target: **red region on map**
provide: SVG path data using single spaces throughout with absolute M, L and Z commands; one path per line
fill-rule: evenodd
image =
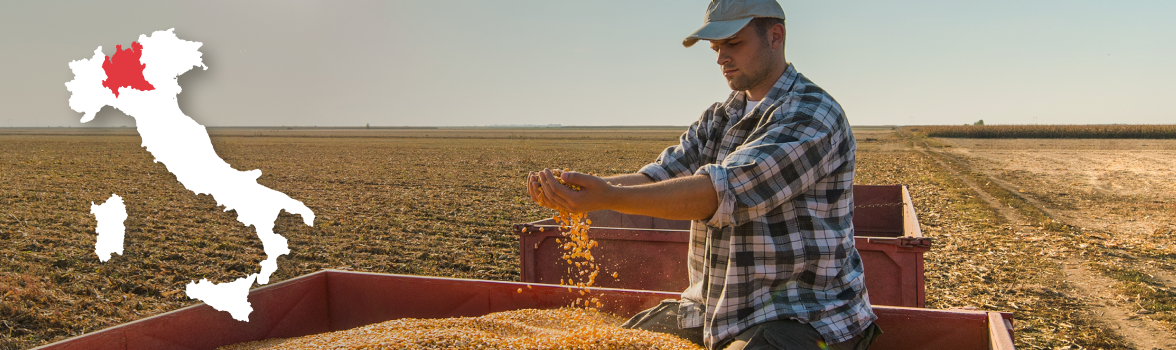
M 136 90 L 145 91 L 154 90 L 154 87 L 146 81 L 143 75 L 145 64 L 140 63 L 142 45 L 137 42 L 132 42 L 131 48 L 123 49 L 117 44 L 115 53 L 111 56 L 107 57 L 102 66 L 108 78 L 103 81 L 103 86 L 109 88 L 118 97 L 120 87 L 129 87 Z

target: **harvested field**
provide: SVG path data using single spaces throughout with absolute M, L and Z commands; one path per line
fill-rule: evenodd
M 993 183 L 996 190 L 1008 193 L 1006 201 L 1032 204 L 1021 209 L 1025 217 L 1055 234 L 1068 238 L 1053 245 L 1062 247 L 1047 254 L 1064 265 L 1069 282 L 1084 294 L 1082 299 L 1099 313 L 1098 320 L 1122 334 L 1136 348 L 1176 348 L 1176 209 L 1176 140 L 1102 140 L 1096 141 L 1027 139 L 1008 141 L 954 139 L 939 141 L 937 151 Z
M 294 130 L 276 137 L 256 137 L 255 130 L 211 133 L 216 151 L 238 170 L 263 169 L 259 183 L 303 201 L 317 216 L 314 228 L 302 225 L 299 218 L 283 213 L 274 231 L 288 238 L 292 253 L 279 259 L 280 266 L 271 283 L 326 268 L 379 272 L 501 280 L 518 280 L 518 241 L 508 227 L 513 223 L 534 221 L 554 214 L 528 202 L 522 182 L 527 171 L 547 167 L 567 167 L 604 174 L 635 171 L 676 139 L 681 130 L 581 132 L 559 139 L 546 129 L 455 131 L 422 139 L 416 130 L 390 130 L 382 137 L 354 137 L 341 130 L 319 138 L 315 130 Z M 24 348 L 195 304 L 183 292 L 186 283 L 203 278 L 223 283 L 257 271 L 264 252 L 253 232 L 236 222 L 233 212 L 220 212 L 211 196 L 194 196 L 142 148 L 138 136 L 127 130 L 114 130 L 116 136 L 76 135 L 77 131 L 42 129 L 27 135 L 0 135 L 0 182 L 7 184 L 0 191 L 0 297 L 0 348 Z M 128 214 L 125 254 L 100 264 L 93 250 L 95 220 L 89 213 L 90 202 L 102 202 L 114 192 L 126 199 Z
M 524 199 L 523 180 L 527 171 L 553 166 L 607 175 L 635 171 L 677 140 L 680 129 L 389 129 L 331 130 L 309 129 L 210 129 L 217 152 L 238 170 L 262 169 L 260 183 L 303 201 L 318 214 L 313 228 L 302 225 L 297 217 L 283 214 L 274 231 L 289 239 L 292 253 L 280 259 L 274 282 L 326 268 L 496 280 L 518 280 L 518 245 L 508 225 L 553 215 Z M 183 295 L 184 284 L 201 277 L 222 283 L 257 271 L 263 252 L 251 229 L 240 227 L 232 212 L 221 212 L 210 197 L 192 195 L 141 147 L 133 129 L 82 130 L 26 129 L 0 135 L 0 247 L 0 348 L 25 348 L 195 304 Z M 858 184 L 909 184 L 926 234 L 936 240 L 927 256 L 927 305 L 934 308 L 967 307 L 1016 312 L 1017 344 L 1022 349 L 1130 349 L 1121 332 L 1095 316 L 1096 306 L 1067 280 L 1066 268 L 1076 256 L 1100 274 L 1122 276 L 1121 295 L 1137 289 L 1136 301 L 1170 292 L 1172 284 L 1145 265 L 1115 265 L 1129 249 L 1096 245 L 1088 235 L 1096 225 L 1060 217 L 1047 225 L 1031 210 L 1035 205 L 985 184 L 986 168 L 981 146 L 913 136 L 900 130 L 875 129 L 859 131 Z M 101 264 L 93 252 L 95 220 L 89 213 L 90 202 L 104 201 L 112 192 L 124 197 L 129 215 L 125 254 Z M 1071 204 L 1096 203 L 1128 220 L 1136 203 L 1087 197 Z M 1147 254 L 1129 258 L 1171 265 L 1172 254 L 1148 247 Z M 1051 203 L 1051 183 L 1025 183 L 1026 191 Z M 1014 223 L 1000 209 L 1012 205 L 1029 224 Z M 1164 317 L 1162 297 L 1141 317 Z M 968 183 L 990 192 L 1001 205 L 993 206 Z M 1094 235 L 1117 239 L 1119 232 L 1107 229 Z M 1007 182 L 1026 181 L 1009 175 Z
M 973 308 L 1015 313 L 1015 343 L 1019 349 L 1056 349 L 1073 345 L 1088 349 L 1129 349 L 1118 334 L 1097 323 L 1089 313 L 1089 307 L 1080 300 L 1078 292 L 1067 285 L 1059 263 L 1051 255 L 1063 254 L 1067 248 L 1064 238 L 1048 241 L 1040 240 L 1046 233 L 1009 221 L 964 181 L 970 180 L 952 164 L 942 164 L 934 153 L 921 152 L 921 143 L 902 132 L 855 132 L 859 140 L 874 138 L 873 142 L 859 142 L 857 184 L 908 183 L 925 235 L 936 240 L 925 256 L 927 308 Z
M 1176 256 L 1176 236 L 1170 234 L 1176 227 L 1176 164 L 1176 140 L 1101 140 L 1097 142 L 1074 140 L 988 140 L 961 139 L 949 141 L 951 154 L 968 162 L 973 169 L 1009 182 L 1046 205 L 1056 219 L 1081 228 L 1115 233 L 1103 245 L 1136 250 L 1151 256 Z
M 947 125 L 913 126 L 902 127 L 904 130 L 930 137 L 961 138 L 1025 138 L 1048 139 L 1176 139 L 1176 124 L 1144 125 L 1131 125 L 1113 124 L 1111 125 Z

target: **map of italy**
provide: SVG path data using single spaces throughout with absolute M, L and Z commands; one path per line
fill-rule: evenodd
M 141 36 L 127 47 L 118 45 L 113 55 L 106 57 L 99 45 L 91 58 L 69 62 L 75 79 L 65 84 L 71 94 L 69 107 L 82 114 L 81 123 L 92 121 L 99 109 L 109 105 L 134 118 L 144 148 L 168 169 L 184 187 L 197 194 L 209 194 L 227 210 L 236 210 L 238 222 L 252 227 L 263 244 L 266 259 L 261 262 L 261 271 L 227 283 L 216 284 L 205 279 L 187 284 L 186 291 L 188 297 L 201 300 L 215 309 L 229 312 L 236 320 L 247 321 L 252 308 L 247 299 L 249 289 L 254 283 L 267 284 L 271 275 L 277 270 L 277 257 L 290 252 L 285 237 L 273 232 L 274 224 L 281 210 L 300 215 L 306 225 L 313 226 L 314 213 L 301 202 L 255 182 L 261 176 L 261 170 L 237 171 L 215 153 L 206 128 L 184 114 L 179 108 L 177 96 L 181 91 L 177 77 L 196 67 L 208 69 L 202 62 L 201 43 L 179 39 L 172 29 Z M 121 252 L 122 237 L 107 237 L 102 242 L 118 242 L 120 247 L 97 247 L 96 253 Z M 112 227 L 103 217 L 118 217 L 118 213 L 96 216 L 100 227 Z M 118 207 L 124 204 L 115 194 L 110 200 L 118 199 Z M 117 234 L 107 230 L 100 235 Z

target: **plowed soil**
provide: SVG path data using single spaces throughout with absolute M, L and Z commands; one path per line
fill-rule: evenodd
M 327 268 L 497 280 L 518 280 L 518 244 L 509 224 L 536 220 L 553 215 L 522 197 L 525 172 L 554 166 L 608 175 L 635 171 L 676 141 L 683 129 L 562 129 L 495 129 L 329 130 L 215 129 L 211 131 L 217 153 L 239 170 L 262 169 L 260 183 L 304 202 L 317 216 L 314 228 L 303 226 L 297 217 L 282 214 L 274 231 L 289 239 L 292 253 L 279 259 L 279 269 L 271 283 Z M 209 196 L 194 196 L 144 150 L 132 129 L 75 130 L 19 129 L 0 133 L 0 326 L 0 349 L 31 347 L 195 304 L 183 294 L 184 284 L 203 278 L 223 283 L 257 271 L 263 252 L 253 232 L 235 221 L 234 212 L 223 212 Z M 1052 233 L 1010 223 L 959 178 L 985 166 L 1034 179 L 1031 165 L 996 163 L 1010 156 L 985 156 L 977 145 L 955 145 L 921 153 L 911 137 L 886 129 L 856 131 L 859 142 L 857 184 L 909 184 L 925 233 L 936 241 L 926 258 L 928 308 L 970 307 L 1016 313 L 1017 346 L 1026 349 L 1085 348 L 1131 348 L 1122 335 L 1096 317 L 1094 309 L 1066 279 L 1062 264 L 1087 241 L 1074 238 L 1083 232 Z M 1081 221 L 1085 210 L 1113 212 L 1130 231 L 1122 241 L 1112 229 L 1094 232 L 1119 247 L 1128 244 L 1146 250 L 1150 260 L 1170 264 L 1170 235 L 1141 242 L 1145 229 L 1166 227 L 1139 223 L 1151 213 L 1171 223 L 1170 200 L 1142 186 L 1138 196 L 1158 203 L 1110 201 L 1115 188 L 1138 178 L 1099 182 L 1097 175 L 1076 174 L 1074 187 L 1060 187 L 1062 182 L 1025 182 L 1025 191 L 1073 219 L 1068 226 L 1096 228 L 1099 220 Z M 114 193 L 123 197 L 129 210 L 125 252 L 102 264 L 93 251 L 95 221 L 88 208 Z M 1172 166 L 1167 152 L 1138 159 Z M 1108 161 L 1136 149 L 1106 150 Z M 976 171 L 979 175 L 1006 178 L 1003 172 Z M 1039 156 L 1069 162 L 1066 154 Z M 1032 150 L 1010 149 L 1011 154 L 1034 154 Z M 1009 175 L 1005 181 L 1018 184 L 1021 177 Z M 1150 310 L 1148 317 L 1164 315 L 1163 310 Z

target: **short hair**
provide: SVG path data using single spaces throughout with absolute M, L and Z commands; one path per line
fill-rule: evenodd
M 768 44 L 769 40 L 767 33 L 775 24 L 784 24 L 784 20 L 780 18 L 766 17 L 757 17 L 752 19 L 749 25 L 754 25 L 755 31 L 760 38 L 763 44 Z

